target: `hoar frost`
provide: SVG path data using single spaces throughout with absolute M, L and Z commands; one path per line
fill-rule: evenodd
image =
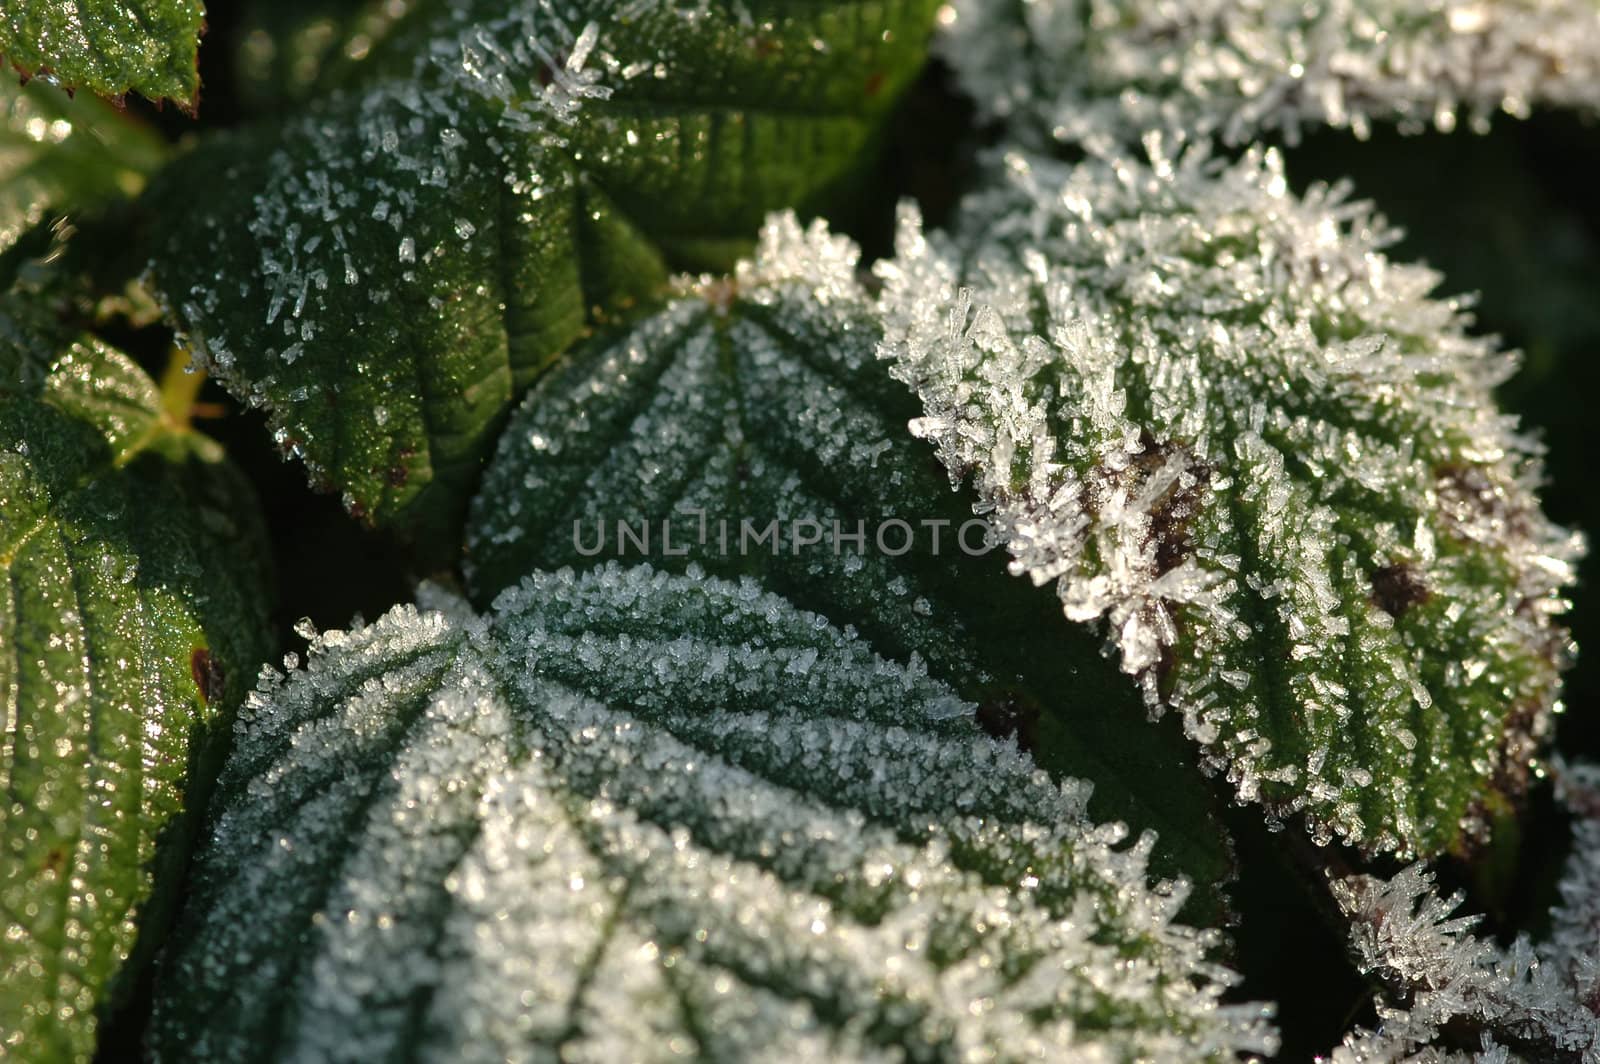
M 196 348 L 234 395 L 269 409 L 280 448 L 305 462 L 316 486 L 341 493 L 352 513 L 397 530 L 443 556 L 453 546 L 454 522 L 511 403 L 561 353 L 613 312 L 661 297 L 674 267 L 730 268 L 767 210 L 839 196 L 875 130 L 923 62 L 935 0 L 863 8 L 846 0 L 801 5 L 615 0 L 569 5 L 546 0 L 468 1 L 417 6 L 360 61 L 331 73 L 300 112 L 217 134 L 174 163 L 148 193 L 152 209 L 171 217 L 154 253 L 153 280 Z M 867 91 L 839 91 L 860 78 Z M 198 205 L 193 188 L 212 190 Z
M 943 490 L 920 445 L 902 430 L 913 406 L 874 358 L 878 336 L 871 298 L 859 280 L 859 248 L 818 221 L 802 229 L 792 211 L 769 217 L 753 257 L 738 264 L 732 279 L 680 278 L 678 295 L 660 310 L 577 348 L 538 381 L 516 410 L 471 509 L 464 566 L 469 588 L 481 602 L 533 569 L 585 564 L 608 544 L 607 529 L 624 524 L 644 538 L 634 551 L 680 568 L 691 559 L 715 571 L 759 563 L 812 585 L 835 607 L 890 627 L 926 633 L 910 644 L 948 645 L 953 616 L 915 623 L 904 616 L 914 596 L 906 575 L 883 553 L 827 546 L 827 534 L 862 529 L 863 544 L 889 518 L 912 528 Z M 823 543 L 803 550 L 796 535 L 815 527 Z M 957 525 L 943 531 L 944 549 L 954 555 Z M 886 414 L 880 396 L 894 400 Z
M 1385 259 L 1382 222 L 1334 188 L 1291 196 L 1277 155 L 1255 149 L 1232 165 L 1192 148 L 1173 158 L 1152 135 L 1148 161 L 1110 152 L 1071 168 L 1016 153 L 996 161 L 986 187 L 968 199 L 952 236 L 924 234 L 913 210 L 902 217 L 897 258 L 879 265 L 891 371 L 918 391 L 925 411 L 912 430 L 933 442 L 953 479 L 970 479 L 1013 556 L 1013 571 L 1056 586 L 1069 618 L 1100 622 L 1153 707 L 1172 706 L 1242 798 L 1308 816 L 1314 835 L 1402 853 L 1435 853 L 1482 832 L 1480 804 L 1492 791 L 1519 792 L 1553 713 L 1568 637 L 1555 623 L 1581 542 L 1546 521 L 1531 490 L 1540 474 L 1536 448 L 1496 411 L 1491 390 L 1515 365 L 1487 341 L 1469 336 L 1457 304 L 1427 299 L 1435 274 Z
M 1302 4 L 1258 0 L 955 0 L 946 10 L 940 50 L 985 117 L 1002 119 L 1025 140 L 1102 141 L 1107 137 L 1131 139 L 1152 128 L 1179 129 L 1243 145 L 1262 133 L 1280 132 L 1292 142 L 1303 128 L 1329 124 L 1365 137 L 1375 122 L 1394 122 L 1404 129 L 1453 129 L 1463 118 L 1480 130 L 1496 111 L 1523 118 L 1534 106 L 1600 111 L 1600 7 L 1591 0 L 1331 0 Z
M 985 537 L 986 527 L 905 425 L 920 412 L 918 401 L 875 356 L 883 333 L 859 269 L 859 248 L 818 221 L 802 227 L 791 212 L 769 216 L 754 255 L 727 278 L 686 278 L 670 303 L 577 345 L 537 381 L 512 415 L 470 509 L 464 570 L 468 592 L 480 606 L 532 571 L 646 556 L 657 566 L 680 570 L 695 563 L 718 575 L 758 574 L 768 586 L 841 625 L 850 623 L 895 657 L 925 661 L 930 672 L 991 707 L 983 716 L 994 733 L 1020 733 L 1027 748 L 1041 719 L 1053 734 L 1035 753 L 1053 772 L 1096 779 L 1093 815 L 1160 831 L 1157 859 L 1211 885 L 1193 900 L 1190 915 L 1213 904 L 1230 864 L 1211 817 L 1212 786 L 1186 769 L 1195 759 L 1180 734 L 1145 727 L 1136 692 L 1101 655 L 1098 636 L 1061 618 L 1050 595 L 1005 579 Z
M 1148 837 L 1126 846 L 1121 825 L 1092 825 L 1083 814 L 1087 784 L 1054 784 L 1011 744 L 989 739 L 925 671 L 880 659 L 861 641 L 754 585 L 609 566 L 586 574 L 539 574 L 503 594 L 485 616 L 435 590 L 368 627 L 321 636 L 304 671 L 268 680 L 243 711 L 182 934 L 156 1007 L 154 1043 L 162 1059 L 278 1057 L 371 1060 L 401 1051 L 427 1059 L 846 1059 L 932 1054 L 964 1059 L 1223 1059 L 1276 1047 L 1264 1008 L 1220 1003 L 1232 975 L 1208 958 L 1217 936 L 1172 922 L 1187 885 L 1147 880 Z
M 452 8 L 403 74 L 323 95 L 306 111 L 279 124 L 241 130 L 233 143 L 209 142 L 198 153 L 235 203 L 199 212 L 169 234 L 171 245 L 156 256 L 155 282 L 186 328 L 199 362 L 246 402 L 269 410 L 280 448 L 305 462 L 315 484 L 344 488 L 346 506 L 363 517 L 416 505 L 426 491 L 435 510 L 450 510 L 449 494 L 482 457 L 485 427 L 559 345 L 581 330 L 584 301 L 564 247 L 552 252 L 538 224 L 564 228 L 579 199 L 569 141 L 580 110 L 639 73 L 612 58 L 596 21 L 575 23 L 547 4 L 525 0 L 491 18 Z M 393 421 L 351 417 L 350 408 L 381 407 Z M 192 177 L 162 194 L 185 197 Z M 229 270 L 245 280 L 219 284 Z
M 1556 765 L 1557 794 L 1574 816 L 1573 844 L 1560 884 L 1560 902 L 1553 912 L 1550 937 L 1534 945 L 1524 935 L 1505 948 L 1469 933 L 1477 918 L 1454 916 L 1463 895 L 1441 898 L 1434 890 L 1432 873 L 1418 864 L 1387 880 L 1362 875 L 1333 882 L 1333 896 L 1350 924 L 1352 948 L 1363 971 L 1378 976 L 1393 993 L 1378 1004 L 1378 1029 L 1354 1029 L 1332 1055 L 1332 1064 L 1384 1064 L 1437 1061 L 1445 1029 L 1480 1031 L 1483 1053 L 1474 1058 L 1484 1062 L 1511 1060 L 1511 1051 L 1534 1060 L 1564 1053 L 1585 1061 L 1600 1059 L 1600 770 L 1592 765 Z

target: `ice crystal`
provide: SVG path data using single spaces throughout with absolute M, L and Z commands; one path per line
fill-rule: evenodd
M 1066 622 L 1050 595 L 1004 577 L 1003 557 L 923 445 L 904 430 L 919 404 L 874 355 L 883 336 L 858 270 L 859 250 L 817 221 L 804 229 L 786 212 L 767 220 L 756 254 L 727 279 L 687 279 L 678 299 L 581 344 L 542 376 L 512 415 L 469 512 L 465 566 L 469 591 L 481 606 L 532 571 L 647 557 L 658 567 L 700 566 L 719 575 L 754 574 L 795 603 L 866 633 L 886 654 L 920 657 L 932 672 L 980 702 L 1022 707 L 987 719 L 996 731 L 1019 730 L 1041 764 L 1057 774 L 1095 778 L 1094 816 L 1160 831 L 1159 865 L 1207 883 L 1191 912 L 1208 911 L 1231 864 L 1213 819 L 1211 789 L 1191 771 L 1194 755 L 1175 728 L 1153 733 L 1141 718 L 1138 694 L 1103 655 L 1097 635 Z
M 1600 6 L 1589 0 L 1330 0 L 1306 5 L 1246 0 L 955 0 L 941 20 L 947 26 L 940 48 L 985 117 L 1007 119 L 1017 134 L 1035 140 L 1130 139 L 1156 127 L 1182 129 L 1240 144 L 1272 131 L 1294 141 L 1303 127 L 1327 124 L 1365 136 L 1375 122 L 1394 122 L 1404 129 L 1452 129 L 1462 120 L 1481 130 L 1496 111 L 1522 117 L 1535 105 L 1600 110 Z
M 1573 815 L 1573 841 L 1559 886 L 1560 904 L 1555 910 L 1550 937 L 1541 951 L 1545 963 L 1553 968 L 1591 1012 L 1600 1015 L 1600 767 L 1589 763 L 1571 764 L 1557 763 L 1555 770 L 1557 796 Z M 1600 1035 L 1594 1042 L 1596 1053 L 1600 1056 Z
M 1560 886 L 1561 902 L 1553 912 L 1550 938 L 1536 945 L 1523 936 L 1504 948 L 1469 933 L 1477 918 L 1454 916 L 1463 895 L 1441 898 L 1434 890 L 1432 873 L 1417 864 L 1386 881 L 1365 875 L 1333 882 L 1333 897 L 1351 923 L 1351 943 L 1362 970 L 1379 976 L 1391 992 L 1378 1006 L 1378 1029 L 1355 1028 L 1332 1054 L 1333 1064 L 1376 1064 L 1447 1059 L 1436 1045 L 1446 1028 L 1480 1032 L 1484 1051 L 1472 1058 L 1484 1062 L 1509 1059 L 1508 1049 L 1537 1059 L 1561 1053 L 1587 1061 L 1600 1059 L 1600 796 L 1600 770 L 1591 765 L 1557 766 L 1557 794 L 1574 814 L 1573 845 Z
M 1514 365 L 1488 341 L 1470 336 L 1458 304 L 1427 299 L 1435 274 L 1385 259 L 1386 228 L 1336 188 L 1291 196 L 1277 154 L 1255 150 L 1231 165 L 1193 149 L 1171 158 L 1152 135 L 1149 162 L 1111 153 L 1070 168 L 1016 154 L 965 204 L 954 236 L 925 235 L 910 210 L 900 226 L 898 258 L 880 266 L 893 371 L 919 391 L 926 412 L 912 430 L 933 442 L 954 479 L 970 478 L 1013 556 L 1012 571 L 1056 585 L 1069 618 L 1101 622 L 1153 707 L 1172 706 L 1242 798 L 1306 814 L 1318 838 L 1336 834 L 1367 848 L 1427 853 L 1482 831 L 1477 807 L 1490 790 L 1518 791 L 1551 717 L 1568 640 L 1554 622 L 1581 542 L 1546 521 L 1531 490 L 1539 476 L 1537 448 L 1495 409 L 1491 389 Z
M 254 255 L 234 272 L 256 280 L 223 286 L 214 263 L 199 268 L 195 232 L 179 231 L 158 275 L 202 362 L 244 400 L 272 412 L 284 450 L 305 460 L 314 481 L 354 486 L 352 507 L 364 513 L 399 505 L 472 464 L 482 441 L 465 427 L 490 420 L 548 355 L 548 342 L 563 342 L 581 326 L 582 299 L 554 282 L 561 276 L 531 222 L 568 222 L 574 189 L 567 137 L 583 102 L 606 97 L 596 23 L 573 24 L 542 3 L 511 4 L 499 17 L 471 20 L 457 11 L 417 53 L 407 78 L 386 78 L 362 92 L 337 94 L 276 130 L 271 153 L 254 162 L 248 149 L 219 145 L 225 185 L 258 185 L 239 218 L 228 211 L 200 218 L 202 240 Z M 360 391 L 379 399 L 396 418 L 395 430 L 341 412 Z M 556 310 L 536 327 L 516 302 L 520 289 L 549 274 L 540 292 Z M 493 215 L 488 241 L 458 221 L 463 202 Z M 260 299 L 251 320 L 236 311 L 241 296 Z
M 1206 957 L 1216 937 L 1171 921 L 1185 887 L 1146 879 L 1147 839 L 1126 847 L 1122 828 L 1084 819 L 1087 784 L 1053 784 L 1011 745 L 984 736 L 925 672 L 879 659 L 862 641 L 752 584 L 608 566 L 585 575 L 539 574 L 506 593 L 481 617 L 436 590 L 427 609 L 400 607 L 370 627 L 322 635 L 305 670 L 267 682 L 242 714 L 211 841 L 201 860 L 187 928 L 158 994 L 154 1041 L 161 1059 L 375 1059 L 400 1051 L 426 1059 L 884 1059 L 903 1056 L 1196 1060 L 1271 1049 L 1275 1040 L 1261 1008 L 1219 1003 L 1231 975 Z
M 849 175 L 874 127 L 923 60 L 933 0 L 863 10 L 843 0 L 797 7 L 772 0 L 727 5 L 605 0 L 573 5 L 537 0 L 423 5 L 400 22 L 346 80 L 286 119 L 224 134 L 179 162 L 151 192 L 152 213 L 171 219 L 154 256 L 154 278 L 199 353 L 234 394 L 269 410 L 284 451 L 305 461 L 315 483 L 340 491 L 359 515 L 443 542 L 511 401 L 597 317 L 661 293 L 669 260 L 695 268 L 730 266 L 770 208 L 814 201 Z M 877 78 L 870 92 L 838 91 L 861 78 Z M 193 191 L 200 184 L 217 191 L 196 207 Z

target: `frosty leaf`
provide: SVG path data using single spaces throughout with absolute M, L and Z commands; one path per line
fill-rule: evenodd
M 752 573 L 799 605 L 853 626 L 897 658 L 915 654 L 982 708 L 979 716 L 998 733 L 1013 732 L 1052 772 L 1095 780 L 1094 815 L 1158 831 L 1157 864 L 1164 873 L 1182 870 L 1202 886 L 1190 918 L 1215 919 L 1231 862 L 1205 786 L 1181 735 L 1145 724 L 1136 693 L 1102 655 L 1097 638 L 1065 622 L 1051 597 L 1005 577 L 998 553 L 985 558 L 984 531 L 965 499 L 953 495 L 927 448 L 904 432 L 917 402 L 874 358 L 881 334 L 856 275 L 857 249 L 818 225 L 803 233 L 791 214 L 766 225 L 758 254 L 731 281 L 704 283 L 654 316 L 581 345 L 532 388 L 504 432 L 468 521 L 468 582 L 480 604 L 533 570 L 646 554 L 659 566 L 699 565 L 724 574 Z
M 919 390 L 926 413 L 913 430 L 934 442 L 953 477 L 973 479 L 1013 556 L 1012 571 L 1056 586 L 1069 618 L 1101 622 L 1152 706 L 1171 706 L 1240 795 L 1281 813 L 1304 812 L 1318 838 L 1337 835 L 1366 849 L 1428 854 L 1464 846 L 1484 832 L 1482 813 L 1521 791 L 1540 740 L 1548 730 L 1568 640 L 1554 621 L 1581 542 L 1546 521 L 1531 490 L 1539 475 L 1537 449 L 1495 410 L 1490 390 L 1513 366 L 1490 342 L 1469 336 L 1457 306 L 1427 299 L 1436 275 L 1385 260 L 1380 222 L 1326 188 L 1290 197 L 1276 154 L 1253 151 L 1236 164 L 1164 157 L 1153 140 L 1153 162 L 1096 157 L 1073 169 L 1013 155 L 994 184 L 968 201 L 955 238 L 923 237 L 914 217 L 903 224 L 898 260 L 882 269 L 895 373 Z
M 93 339 L 56 335 L 53 317 L 31 296 L 0 296 L 0 564 L 6 577 L 0 624 L 0 702 L 6 714 L 0 741 L 0 911 L 7 928 L 0 952 L 0 1051 L 23 1060 L 89 1060 L 98 1020 L 128 983 L 112 981 L 132 956 L 131 968 L 150 953 L 172 898 L 162 885 L 181 866 L 193 824 L 183 814 L 206 790 L 231 715 L 267 649 L 267 586 L 258 561 L 265 553 L 249 489 L 209 442 L 164 419 L 155 386 L 130 360 Z
M 1304 126 L 1326 124 L 1365 136 L 1374 122 L 1392 122 L 1407 130 L 1453 129 L 1462 118 L 1480 130 L 1498 110 L 1520 118 L 1539 105 L 1600 111 L 1600 6 L 1589 0 L 1343 0 L 1295 5 L 1264 0 L 1197 0 L 1180 4 L 1141 0 L 957 0 L 939 49 L 985 117 L 1007 119 L 1014 132 L 1032 141 L 1133 138 L 1151 128 L 1172 127 L 1242 145 L 1265 132 L 1279 132 L 1292 142 Z
M 1274 1044 L 1260 1007 L 1219 1005 L 1231 974 L 1206 958 L 1217 938 L 1171 922 L 1183 889 L 1147 881 L 1145 842 L 1121 848 L 1122 830 L 1086 821 L 1082 784 L 1054 785 L 1013 748 L 982 735 L 950 690 L 754 585 L 615 568 L 534 576 L 480 617 L 434 593 L 435 609 L 398 608 L 371 627 L 324 635 L 305 670 L 265 686 L 244 711 L 180 942 L 158 988 L 153 1040 L 162 1059 L 497 1060 L 961 1059 L 989 1048 L 1015 1058 L 1216 1059 Z
M 204 357 L 236 395 L 269 408 L 283 447 L 306 460 L 314 480 L 345 493 L 348 507 L 378 523 L 421 524 L 424 538 L 448 540 L 476 471 L 511 400 L 598 315 L 660 290 L 668 262 L 725 266 L 752 235 L 766 209 L 789 204 L 815 205 L 858 167 L 874 125 L 921 62 L 932 3 L 921 0 L 886 7 L 836 0 L 818 4 L 703 5 L 585 3 L 558 10 L 525 0 L 503 4 L 424 5 L 363 68 L 359 87 L 322 96 L 300 117 L 220 139 L 173 168 L 151 207 L 166 223 L 155 278 Z
M 1390 1064 L 1397 1061 L 1435 1062 L 1439 1046 L 1459 1039 L 1463 1032 L 1480 1032 L 1484 1047 L 1508 1047 L 1527 1059 L 1600 1059 L 1600 771 L 1593 765 L 1557 766 L 1557 795 L 1574 815 L 1574 837 L 1548 939 L 1534 946 L 1523 936 L 1506 949 L 1468 933 L 1477 918 L 1452 916 L 1462 901 L 1460 893 L 1445 900 L 1434 891 L 1432 873 L 1417 865 L 1386 881 L 1362 875 L 1333 882 L 1333 896 L 1351 923 L 1351 943 L 1362 970 L 1378 976 L 1390 989 L 1390 998 L 1378 1004 L 1379 1030 L 1354 1029 L 1332 1055 L 1333 1064 Z
M 71 89 L 87 89 L 103 96 L 120 97 L 131 91 L 156 101 L 171 98 L 191 111 L 198 103 L 197 51 L 204 18 L 203 0 L 7 0 L 0 14 L 0 59 L 23 73 Z
M 138 192 L 146 177 L 164 160 L 164 146 L 154 134 L 130 116 L 86 93 L 71 99 L 62 90 L 36 81 L 24 87 L 0 78 L 0 254 L 13 245 L 21 234 L 52 212 L 92 207 L 109 200 Z

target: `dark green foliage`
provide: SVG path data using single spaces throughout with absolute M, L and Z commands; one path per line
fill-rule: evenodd
M 136 945 L 142 933 L 158 935 L 205 795 L 225 750 L 233 713 L 270 649 L 266 619 L 272 589 L 253 494 L 212 444 L 165 413 L 153 383 L 124 356 L 92 338 L 62 333 L 38 308 L 38 295 L 13 293 L 0 297 L 0 561 L 5 577 L 0 626 L 0 701 L 6 725 L 0 736 L 0 909 L 10 930 L 0 944 L 0 1026 L 28 1059 L 84 1060 L 92 1053 L 96 1025 L 135 972 L 118 973 L 130 955 L 147 960 L 153 941 Z

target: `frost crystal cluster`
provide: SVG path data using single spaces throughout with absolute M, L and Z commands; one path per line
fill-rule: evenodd
M 1102 652 L 1099 636 L 1064 619 L 1052 595 L 1004 576 L 1003 552 L 992 549 L 967 500 L 952 493 L 937 459 L 905 430 L 919 404 L 875 356 L 883 334 L 858 271 L 859 250 L 817 222 L 804 229 L 786 212 L 763 226 L 756 255 L 726 280 L 694 280 L 660 311 L 603 332 L 577 347 L 539 379 L 511 417 L 469 513 L 465 567 L 469 591 L 481 606 L 532 571 L 648 557 L 658 568 L 697 565 L 720 575 L 753 574 L 795 604 L 857 628 L 885 655 L 924 660 L 930 672 L 988 708 L 989 725 L 997 735 L 1013 733 L 1051 773 L 1096 779 L 1092 815 L 1160 833 L 1155 864 L 1204 884 L 1185 915 L 1216 911 L 1231 862 L 1212 812 L 1216 797 L 1192 766 L 1194 753 L 1176 729 L 1151 729 L 1142 718 L 1138 694 Z
M 213 139 L 166 174 L 149 199 L 179 221 L 161 235 L 153 277 L 205 364 L 237 395 L 270 411 L 279 444 L 360 516 L 446 541 L 510 402 L 597 318 L 660 293 L 669 264 L 725 270 L 743 250 L 768 209 L 813 203 L 847 180 L 875 124 L 921 64 L 933 0 L 870 9 L 839 0 L 799 8 L 766 0 L 746 5 L 478 0 L 421 4 L 300 113 Z M 200 183 L 218 192 L 196 208 L 192 190 Z
M 1392 990 L 1392 999 L 1378 1004 L 1378 1030 L 1355 1029 L 1332 1055 L 1333 1064 L 1389 1064 L 1396 1061 L 1434 1061 L 1445 1059 L 1435 1047 L 1448 1026 L 1458 1039 L 1462 1031 L 1478 1032 L 1484 1052 L 1476 1060 L 1545 1059 L 1564 1055 L 1587 1061 L 1600 1059 L 1600 829 L 1600 772 L 1594 765 L 1556 765 L 1557 793 L 1574 816 L 1573 844 L 1560 885 L 1561 902 L 1553 911 L 1550 937 L 1536 946 L 1521 936 L 1507 949 L 1468 933 L 1477 918 L 1452 916 L 1463 897 L 1441 898 L 1433 889 L 1433 875 L 1417 864 L 1386 881 L 1363 875 L 1333 882 L 1334 899 L 1351 923 L 1351 943 L 1362 969 L 1377 976 Z
M 1388 235 L 1366 209 L 1327 189 L 1291 196 L 1276 154 L 1254 150 L 1232 165 L 1193 149 L 1171 159 L 1152 136 L 1149 162 L 1113 154 L 1070 167 L 1010 154 L 985 188 L 968 199 L 952 236 L 925 235 L 913 213 L 902 220 L 897 259 L 880 267 L 892 372 L 918 390 L 926 412 L 912 430 L 933 442 L 954 480 L 971 479 L 1013 556 L 1012 571 L 1056 585 L 1069 618 L 1102 622 L 1151 706 L 1171 706 L 1243 798 L 1307 816 L 1314 833 L 1386 851 L 1434 853 L 1480 833 L 1483 802 L 1522 789 L 1538 741 L 1549 728 L 1568 640 L 1554 623 L 1580 542 L 1544 519 L 1531 488 L 1540 478 L 1536 450 L 1496 408 L 1490 391 L 1513 367 L 1489 342 L 1469 336 L 1457 305 L 1427 298 L 1437 275 L 1383 257 Z
M 896 520 L 927 542 L 928 532 L 915 526 L 949 497 L 923 446 L 903 431 L 917 405 L 874 358 L 882 334 L 857 273 L 859 248 L 818 221 L 804 230 L 787 211 L 768 219 L 754 257 L 739 264 L 731 280 L 686 280 L 679 296 L 656 313 L 583 344 L 540 379 L 514 413 L 470 511 L 466 570 L 470 591 L 482 603 L 535 569 L 590 564 L 590 556 L 650 557 L 681 568 L 690 559 L 714 571 L 740 572 L 759 565 L 763 578 L 829 616 L 844 616 L 876 634 L 895 631 L 901 652 L 952 658 L 959 610 L 944 607 L 912 570 L 920 558 L 893 558 L 872 543 L 883 520 Z M 963 516 L 959 504 L 949 509 L 941 550 L 946 560 L 961 556 L 955 539 Z M 863 550 L 831 541 L 835 526 L 860 536 Z M 620 541 L 619 523 L 639 539 Z
M 382 79 L 371 89 L 335 94 L 272 132 L 270 152 L 251 144 L 263 134 L 253 131 L 208 145 L 166 194 L 189 196 L 198 172 L 222 185 L 225 200 L 169 233 L 170 249 L 157 257 L 156 280 L 185 323 L 202 364 L 243 398 L 272 412 L 281 447 L 306 461 L 314 481 L 346 489 L 346 504 L 362 514 L 433 502 L 439 488 L 471 469 L 482 447 L 478 431 L 582 324 L 584 300 L 563 245 L 552 248 L 533 220 L 574 226 L 573 173 L 562 159 L 567 131 L 580 104 L 609 91 L 599 81 L 595 24 L 569 26 L 534 4 L 518 4 L 500 18 L 439 31 L 404 78 Z M 247 282 L 221 286 L 216 262 L 196 249 L 213 245 Z
M 739 264 L 732 279 L 685 280 L 680 295 L 656 313 L 580 347 L 540 379 L 512 417 L 471 511 L 467 576 L 475 595 L 484 600 L 535 568 L 583 563 L 580 546 L 613 536 L 615 521 L 651 526 L 658 557 L 689 549 L 710 565 L 743 549 L 768 557 L 793 553 L 785 528 L 801 518 L 854 523 L 865 503 L 904 496 L 909 481 L 929 482 L 923 448 L 903 434 L 914 407 L 874 361 L 880 333 L 857 273 L 859 249 L 818 222 L 803 231 L 792 212 L 767 220 L 756 256 Z M 781 540 L 749 541 L 772 520 L 778 520 Z M 854 571 L 830 574 L 881 583 L 874 574 L 858 573 L 871 560 L 859 558 Z M 674 518 L 677 526 L 663 548 L 661 525 Z M 826 566 L 828 551 L 814 551 L 806 564 Z M 893 513 L 913 520 L 923 515 L 902 504 Z
M 881 660 L 856 636 L 743 582 L 606 566 L 585 575 L 539 574 L 504 594 L 484 617 L 435 592 L 427 609 L 398 608 L 373 626 L 323 635 L 304 670 L 268 681 L 244 708 L 184 931 L 159 993 L 154 1037 L 161 1059 L 380 1059 L 399 1053 L 430 1059 L 882 1059 L 890 1056 L 1198 1060 L 1271 1049 L 1275 1040 L 1259 1006 L 1222 1006 L 1218 995 L 1233 977 L 1205 957 L 1215 937 L 1171 922 L 1187 886 L 1146 880 L 1147 838 L 1125 847 L 1122 827 L 1085 821 L 1086 784 L 1054 784 L 1013 747 L 982 735 L 965 704 L 919 669 Z
M 1363 139 L 1375 123 L 1396 123 L 1404 130 L 1452 130 L 1462 118 L 1482 129 L 1497 110 L 1521 118 L 1537 106 L 1600 111 L 1600 6 L 1589 0 L 1336 0 L 1300 4 L 1259 0 L 953 0 L 939 48 L 985 117 L 1004 119 L 1024 138 L 1069 141 L 1135 138 L 1149 129 L 1178 129 L 1243 145 L 1261 134 L 1280 133 L 1293 143 L 1303 128 L 1324 125 L 1349 129 Z

